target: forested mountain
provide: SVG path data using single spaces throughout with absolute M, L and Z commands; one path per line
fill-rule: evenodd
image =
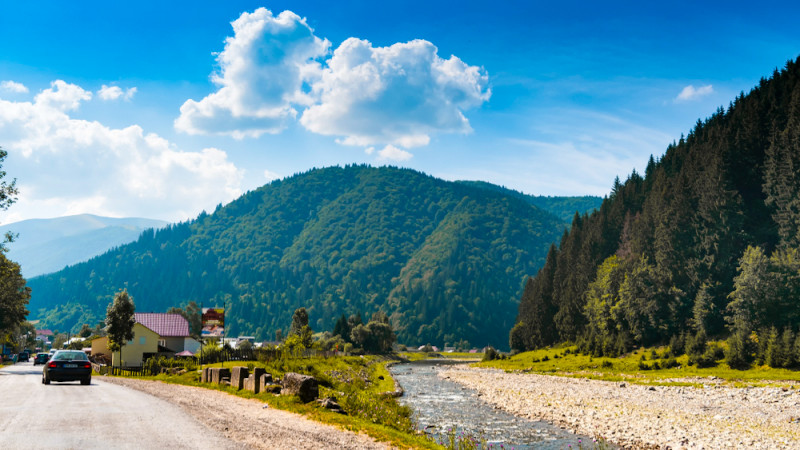
M 194 221 L 146 232 L 135 242 L 59 272 L 29 280 L 33 293 L 29 309 L 48 326 L 62 330 L 100 321 L 115 292 L 125 287 L 134 298 L 138 312 L 161 311 L 193 301 L 206 306 L 228 306 L 227 323 L 229 335 L 250 334 L 262 339 L 272 338 L 277 329 L 286 330 L 296 307 L 306 306 L 313 330 L 330 330 L 342 314 L 362 313 L 366 318 L 379 309 L 387 313 L 398 330 L 399 342 L 411 344 L 469 342 L 475 345 L 505 346 L 525 279 L 542 266 L 548 248 L 564 231 L 563 221 L 517 197 L 488 189 L 440 180 L 412 170 L 350 166 L 318 169 L 268 184 L 209 214 L 203 213 Z
M 763 80 L 748 94 L 741 93 L 726 109 L 720 108 L 706 121 L 698 121 L 691 133 L 669 146 L 661 159 L 651 158 L 643 175 L 633 172 L 624 183 L 615 180 L 612 193 L 595 213 L 575 216 L 570 229 L 549 252 L 545 266 L 526 285 L 510 340 L 514 348 L 529 349 L 569 340 L 596 354 L 618 354 L 636 345 L 664 344 L 679 336 L 749 336 L 754 332 L 763 338 L 776 332 L 797 333 L 800 322 L 800 167 L 800 60 L 788 62 L 784 69 Z
M 509 195 L 516 196 L 539 208 L 549 212 L 560 218 L 568 224 L 570 224 L 575 213 L 589 213 L 599 208 L 604 198 L 593 196 L 574 196 L 570 197 L 562 196 L 534 196 L 493 184 L 481 181 L 458 181 L 461 183 L 505 193 Z
M 0 235 L 9 232 L 17 235 L 15 241 L 8 245 L 9 250 L 7 256 L 12 260 L 18 262 L 25 277 L 29 278 L 59 270 L 66 266 L 87 260 L 117 246 L 136 240 L 143 230 L 150 228 L 160 228 L 166 226 L 167 222 L 158 220 L 138 218 L 112 218 L 86 214 L 46 219 L 29 219 L 0 226 Z

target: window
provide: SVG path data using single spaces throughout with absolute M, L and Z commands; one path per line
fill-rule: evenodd
M 166 341 L 164 339 L 160 339 L 158 342 L 158 345 L 164 347 L 166 347 Z
M 146 338 L 143 336 L 139 338 L 139 345 L 145 345 L 146 341 Z

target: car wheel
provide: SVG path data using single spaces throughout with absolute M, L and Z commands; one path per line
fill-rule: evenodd
M 81 384 L 84 385 L 89 385 L 91 382 L 91 376 L 90 376 L 83 379 L 81 380 Z
M 43 375 L 42 382 L 43 384 L 48 385 L 50 384 L 50 380 L 47 376 Z

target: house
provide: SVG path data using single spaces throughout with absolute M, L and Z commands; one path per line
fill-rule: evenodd
M 50 345 L 52 339 L 54 334 L 51 330 L 47 329 L 43 329 L 39 330 L 36 330 L 36 335 L 35 340 L 41 342 L 41 346 L 44 347 Z
M 106 356 L 111 355 L 112 359 L 112 366 L 133 367 L 141 367 L 146 357 L 157 355 L 160 337 L 156 332 L 137 322 L 134 324 L 133 331 L 134 337 L 123 346 L 121 352 L 111 352 L 108 346 L 108 337 L 102 337 L 92 340 L 91 355 L 96 357 L 101 354 Z
M 179 353 L 184 351 L 188 351 L 194 354 L 200 349 L 201 344 L 190 336 L 188 322 L 184 317 L 179 314 L 153 313 L 134 313 L 135 321 L 154 331 L 160 336 L 159 345 L 174 353 Z
M 178 314 L 150 313 L 134 313 L 135 322 L 133 330 L 134 338 L 123 346 L 122 350 L 121 361 L 119 352 L 110 352 L 107 337 L 98 338 L 92 341 L 92 355 L 96 356 L 100 354 L 111 355 L 113 366 L 140 367 L 148 357 L 160 355 L 171 356 L 186 351 L 196 353 L 200 347 L 200 343 L 189 336 L 189 326 L 185 318 Z

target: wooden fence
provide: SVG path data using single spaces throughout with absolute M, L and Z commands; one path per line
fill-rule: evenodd
M 212 364 L 233 361 L 256 361 L 269 362 L 276 359 L 287 358 L 291 359 L 298 358 L 328 358 L 340 355 L 346 355 L 342 352 L 313 350 L 313 349 L 306 350 L 296 355 L 276 349 L 234 349 L 224 348 L 217 351 L 205 353 L 195 358 L 199 365 L 206 364 Z M 94 371 L 102 375 L 107 373 L 116 376 L 128 376 L 132 377 L 158 375 L 143 367 L 114 367 L 98 364 L 93 362 L 92 364 Z

